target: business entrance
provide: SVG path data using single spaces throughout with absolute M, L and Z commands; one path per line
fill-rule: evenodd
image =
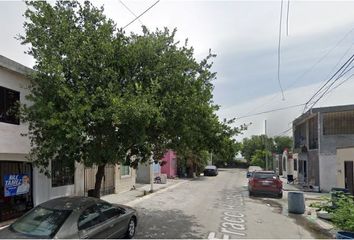
M 33 207 L 33 199 L 32 190 L 33 186 L 32 181 L 32 168 L 31 164 L 26 162 L 8 161 L 0 161 L 0 222 L 18 217 L 22 215 L 27 211 Z

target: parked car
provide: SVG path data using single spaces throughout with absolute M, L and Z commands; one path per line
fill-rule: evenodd
M 257 166 L 249 166 L 246 177 L 249 178 L 254 171 L 262 171 L 263 169 L 261 167 Z
M 210 166 L 206 166 L 204 170 L 204 176 L 216 176 L 218 175 L 218 171 L 217 167 L 213 165 L 208 165 Z
M 282 190 L 282 181 L 280 180 L 278 175 L 273 171 L 254 171 L 252 175 L 251 175 L 249 179 L 248 184 L 249 195 L 251 196 L 257 193 L 268 194 L 276 195 L 277 197 L 282 198 L 283 193 Z
M 8 227 L 0 231 L 0 238 L 62 238 L 69 238 L 73 239 L 84 238 L 119 238 L 124 237 L 131 238 L 134 236 L 137 224 L 137 214 L 135 210 L 127 206 L 112 204 L 96 198 L 86 197 L 63 197 L 50 200 L 37 206 L 27 213 L 18 219 Z

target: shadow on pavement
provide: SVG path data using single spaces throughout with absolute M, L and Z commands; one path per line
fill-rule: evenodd
M 197 177 L 191 180 L 196 181 L 204 181 L 213 176 L 200 176 L 198 177 Z
M 203 238 L 203 233 L 197 230 L 202 226 L 197 223 L 197 219 L 193 216 L 185 215 L 182 211 L 178 210 L 155 210 L 142 208 L 138 208 L 138 217 L 139 215 L 137 230 L 135 238 L 140 239 L 173 239 L 180 238 L 187 239 Z

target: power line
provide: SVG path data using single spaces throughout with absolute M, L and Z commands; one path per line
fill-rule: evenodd
M 278 132 L 280 133 L 273 135 L 276 136 L 282 136 L 289 132 L 291 129 L 292 131 L 292 127 L 289 128 L 281 132 Z
M 292 108 L 299 107 L 305 105 L 305 103 L 301 103 L 303 104 L 292 105 L 285 107 L 274 109 L 266 111 L 256 113 L 242 116 L 240 117 L 236 117 L 236 121 L 237 120 L 249 117 L 260 115 L 273 112 L 278 111 L 284 110 Z
M 352 74 L 347 78 L 340 83 L 338 84 L 329 91 L 327 92 L 327 96 L 336 89 L 342 85 L 346 82 L 350 80 L 354 75 L 354 73 Z
M 351 29 L 345 34 L 334 46 L 317 60 L 310 68 L 306 70 L 290 84 L 288 88 L 292 87 L 292 86 L 306 75 L 312 71 L 315 67 L 328 57 L 328 55 L 342 43 L 354 30 L 354 28 Z M 339 62 L 344 58 L 347 53 L 346 51 L 345 54 L 342 56 L 340 61 Z M 352 44 L 347 51 L 348 51 L 352 48 L 353 44 Z M 337 63 L 335 67 L 334 67 L 335 69 L 337 65 L 338 66 L 339 63 Z
M 287 9 L 287 16 L 286 21 L 287 25 L 286 23 L 286 28 L 287 36 L 289 36 L 289 16 L 290 4 L 290 0 L 288 0 Z
M 282 95 L 282 100 L 284 100 L 284 94 L 280 79 L 280 72 L 281 54 L 281 44 L 282 22 L 283 3 L 283 0 L 281 0 L 280 14 L 279 31 L 278 51 L 278 61 L 277 74 L 278 82 Z
M 309 73 L 319 64 L 325 59 L 326 59 L 328 55 L 342 43 L 354 30 L 354 28 L 352 28 L 330 49 L 317 60 L 311 67 L 306 70 L 295 79 L 286 89 L 288 89 L 292 87 L 300 80 Z M 258 106 L 247 112 L 246 114 L 249 114 L 258 109 L 266 105 L 270 102 L 277 98 L 277 94 L 276 94 L 267 101 L 261 105 Z M 353 43 L 346 51 L 334 67 L 332 68 L 331 72 L 335 69 L 351 49 L 353 47 Z M 326 80 L 331 75 L 329 75 L 324 79 Z
M 137 18 L 138 17 L 125 3 L 121 0 L 119 0 L 122 5 L 134 16 Z M 142 21 L 139 19 L 137 20 L 143 25 Z
M 303 113 L 304 112 L 305 112 L 307 105 L 316 97 L 329 82 L 332 81 L 333 78 L 349 63 L 347 62 L 350 62 L 354 56 L 354 53 L 337 71 L 325 82 L 326 83 L 322 85 L 316 92 L 306 103 L 304 107 Z
M 148 8 L 138 16 L 122 28 L 123 30 L 127 27 L 133 23 L 137 20 L 143 15 L 156 5 L 156 4 L 160 2 L 160 0 L 158 0 Z
M 345 69 L 343 69 L 342 73 L 340 73 L 338 77 L 327 87 L 316 101 L 311 105 L 310 109 L 314 107 L 327 93 L 328 95 L 328 92 L 333 85 L 343 76 L 351 70 L 354 68 L 352 66 L 349 70 L 345 71 L 348 67 L 354 60 L 354 58 L 352 58 L 350 63 L 349 63 Z

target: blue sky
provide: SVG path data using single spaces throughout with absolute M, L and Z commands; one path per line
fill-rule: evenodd
M 221 118 L 242 116 L 248 114 L 305 102 L 319 86 L 320 82 L 333 73 L 338 62 L 342 63 L 353 53 L 354 25 L 354 1 L 290 1 L 289 22 L 289 36 L 285 34 L 285 26 L 287 0 L 284 0 L 283 32 L 281 46 L 281 82 L 285 90 L 285 101 L 282 101 L 277 79 L 277 51 L 279 24 L 280 1 L 166 1 L 162 0 L 141 18 L 141 22 L 151 29 L 164 27 L 177 28 L 177 38 L 183 42 L 186 37 L 194 48 L 197 60 L 207 55 L 209 48 L 216 54 L 214 69 L 218 74 L 215 82 L 214 101 L 222 106 L 218 113 Z M 25 6 L 22 1 L 0 1 L 0 54 L 28 66 L 33 66 L 33 60 L 22 52 L 26 49 L 13 38 L 19 33 L 23 33 L 22 25 L 24 20 L 22 16 Z M 264 133 L 264 119 L 268 120 L 268 134 L 275 135 L 287 129 L 291 121 L 301 113 L 301 107 L 239 120 L 236 124 L 247 122 L 253 122 L 248 131 L 237 138 Z M 93 2 L 98 6 L 104 4 L 106 14 L 116 22 L 118 26 L 124 26 L 135 17 L 117 0 L 106 0 Z M 327 99 L 320 102 L 318 106 L 354 103 L 354 95 L 349 91 L 354 85 L 352 80 L 337 89 Z M 134 1 L 122 0 L 132 11 L 139 14 L 155 2 L 154 0 L 142 1 Z M 141 32 L 140 22 L 137 21 L 126 29 L 127 32 Z M 336 48 L 332 49 L 346 34 L 348 35 Z M 308 71 L 308 73 L 292 85 L 297 78 Z M 323 60 L 312 69 L 310 68 L 321 59 Z

